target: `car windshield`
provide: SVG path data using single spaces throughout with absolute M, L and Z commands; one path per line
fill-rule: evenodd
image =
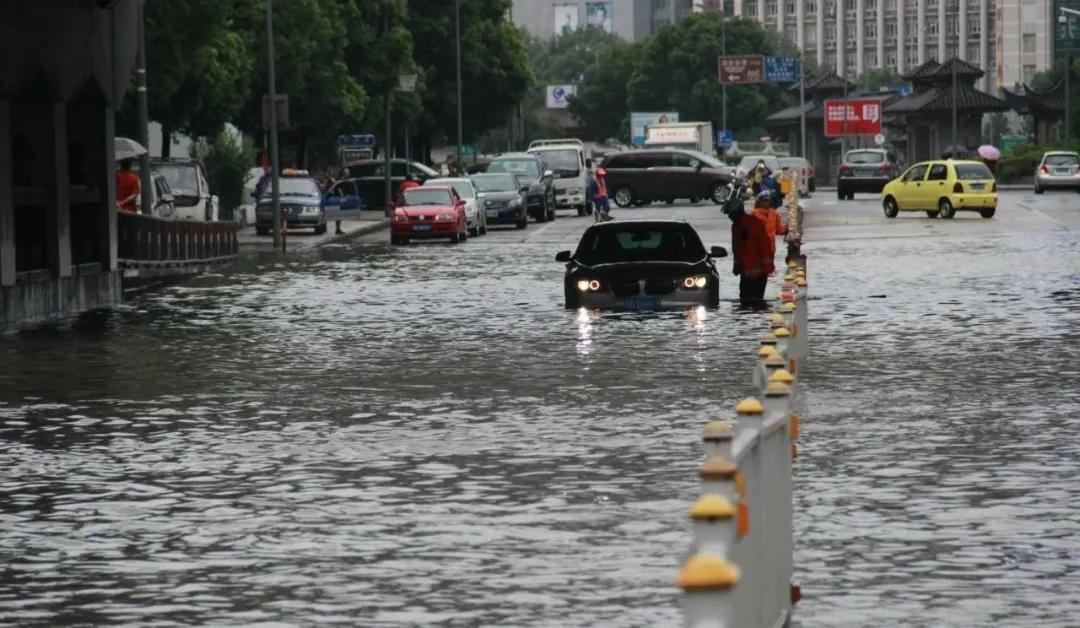
M 198 175 L 197 168 L 193 166 L 183 165 L 158 165 L 153 168 L 164 176 L 173 190 L 180 194 L 194 196 L 198 194 Z
M 559 150 L 548 150 L 538 151 L 550 169 L 556 171 L 571 172 L 576 173 L 580 172 L 580 168 L 579 155 L 578 151 L 570 149 L 563 149 Z
M 473 183 L 480 192 L 493 192 L 516 191 L 518 188 L 517 180 L 513 175 L 507 174 L 486 174 L 473 178 Z
M 703 163 L 706 167 L 715 168 L 724 166 L 723 162 L 698 151 L 688 150 L 685 153 L 695 159 Z
M 884 153 L 872 151 L 852 151 L 847 154 L 845 161 L 851 164 L 873 164 L 882 163 L 885 159 Z
M 577 252 L 578 259 L 583 263 L 589 265 L 624 262 L 651 261 L 697 262 L 707 255 L 699 238 L 688 225 L 658 225 L 640 226 L 628 225 L 615 228 L 608 227 L 592 229 L 584 235 Z
M 288 197 L 308 196 L 321 197 L 321 192 L 315 180 L 310 178 L 290 177 L 283 177 L 279 179 L 279 192 L 282 197 L 290 196 Z M 272 195 L 272 186 L 268 184 L 264 187 L 262 199 L 269 199 Z
M 977 163 L 971 163 L 969 164 L 955 164 L 956 177 L 960 180 L 974 180 L 993 179 L 993 175 L 985 164 Z
M 1044 160 L 1045 165 L 1053 167 L 1056 166 L 1075 166 L 1080 164 L 1080 156 L 1073 154 L 1054 154 L 1046 156 Z
M 505 159 L 492 162 L 488 167 L 487 172 L 492 173 L 508 173 L 516 175 L 520 175 L 534 179 L 539 179 L 541 175 L 538 162 L 532 159 Z
M 425 188 L 422 187 L 409 189 L 404 192 L 402 204 L 404 206 L 439 205 L 448 206 L 454 204 L 449 190 L 444 188 L 437 189 Z
M 424 183 L 427 185 L 437 185 L 454 187 L 454 189 L 462 199 L 470 199 L 474 198 L 473 189 L 469 182 L 458 180 L 446 180 L 430 179 Z
M 754 168 L 759 161 L 765 161 L 766 167 L 773 171 L 777 171 L 780 170 L 779 160 L 775 157 L 769 156 L 747 156 L 742 158 L 739 164 L 739 169 L 745 172 L 748 172 Z
M 801 158 L 782 158 L 778 160 L 781 167 L 796 168 L 801 168 L 805 166 L 806 162 Z

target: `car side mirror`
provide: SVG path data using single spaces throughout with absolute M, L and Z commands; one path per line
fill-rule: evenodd
M 710 251 L 710 256 L 714 258 L 723 258 L 728 256 L 728 252 L 726 248 L 719 246 L 713 246 Z
M 519 190 L 519 192 L 523 194 L 527 194 L 529 187 L 528 185 L 524 185 L 526 186 L 522 186 Z
M 165 194 L 160 197 L 156 203 L 155 208 L 163 205 L 167 205 L 171 203 L 175 200 L 173 195 L 169 194 Z
M 553 178 L 555 173 L 551 170 L 545 170 L 543 174 L 543 178 Z
M 555 257 L 555 261 L 560 262 L 569 262 L 572 256 L 571 251 L 559 251 Z

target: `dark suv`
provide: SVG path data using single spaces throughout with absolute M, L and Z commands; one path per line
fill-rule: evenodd
M 554 174 L 540 157 L 531 153 L 507 153 L 498 156 L 487 166 L 486 173 L 508 173 L 516 176 L 525 189 L 527 212 L 538 222 L 554 220 L 556 215 L 556 200 L 554 184 Z
M 838 172 L 837 181 L 838 200 L 853 199 L 856 192 L 871 193 L 880 193 L 886 184 L 900 174 L 900 167 L 896 155 L 884 149 L 855 149 L 847 152 Z
M 637 150 L 607 156 L 602 165 L 606 172 L 606 186 L 610 196 L 619 207 L 641 205 L 660 200 L 671 202 L 677 199 L 688 199 L 692 202 L 702 199 L 709 199 L 716 203 L 723 202 L 723 188 L 732 178 L 730 169 L 714 158 L 696 151 L 673 149 L 657 149 L 653 150 Z

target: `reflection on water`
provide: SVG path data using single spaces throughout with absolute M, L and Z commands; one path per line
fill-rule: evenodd
M 558 266 L 547 247 L 487 245 L 481 240 L 463 247 L 335 247 L 306 258 L 250 258 L 236 271 L 142 297 L 127 309 L 66 329 L 0 339 L 0 519 L 0 624 L 204 625 L 290 623 L 614 626 L 675 625 L 681 620 L 673 578 L 691 535 L 685 513 L 695 494 L 701 426 L 749 393 L 750 367 L 764 315 L 735 312 L 733 301 L 714 311 L 603 313 L 562 309 Z M 986 242 L 895 240 L 816 247 L 812 252 L 813 332 L 798 471 L 797 576 L 805 595 L 796 615 L 801 625 L 913 625 L 1069 624 L 1079 611 L 1077 441 L 1069 419 L 1080 415 L 1077 387 L 1079 263 L 1037 253 L 1077 247 L 1066 235 L 1039 242 L 1001 240 L 971 263 Z

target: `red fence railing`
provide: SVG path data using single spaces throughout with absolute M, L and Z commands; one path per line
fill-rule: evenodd
M 213 222 L 177 221 L 120 211 L 118 215 L 118 258 L 123 261 L 139 262 L 206 263 L 229 260 L 237 256 L 239 248 L 238 239 L 239 223 L 231 221 Z

